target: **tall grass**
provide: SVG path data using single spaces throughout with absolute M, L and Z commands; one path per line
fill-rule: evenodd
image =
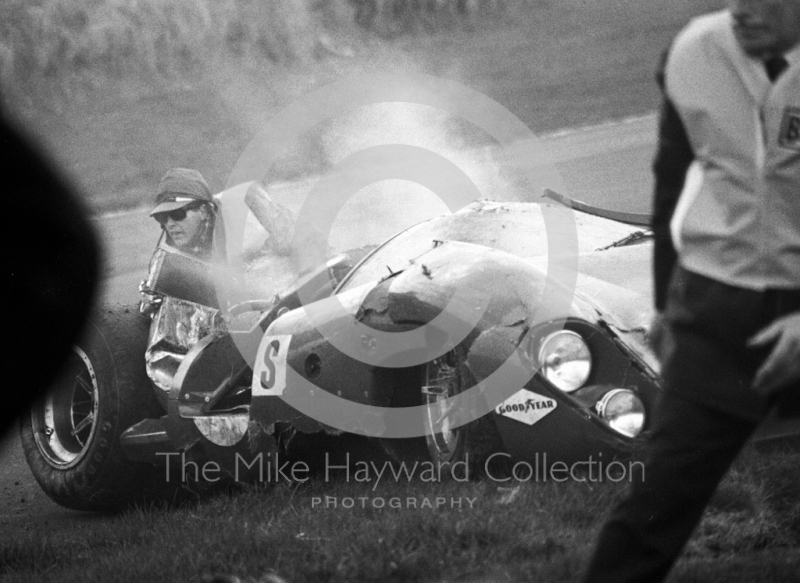
M 355 8 L 355 20 L 357 24 L 382 36 L 391 36 L 406 33 L 428 32 L 465 24 L 472 25 L 476 19 L 488 16 L 495 17 L 505 12 L 507 0 L 348 0 Z M 513 4 L 525 4 L 525 0 L 514 0 Z
M 146 74 L 167 75 L 186 70 L 209 61 L 224 52 L 240 55 L 245 52 L 278 60 L 300 56 L 300 48 L 290 37 L 308 35 L 307 24 L 302 22 L 303 3 L 291 0 L 258 1 L 254 0 L 173 0 L 169 2 L 158 0 L 49 0 L 32 3 L 25 0 L 11 0 L 0 5 L 0 41 L 5 56 L 4 74 L 20 80 L 32 75 L 51 77 L 59 74 L 90 71 L 114 76 L 141 72 Z
M 232 58 L 249 62 L 281 64 L 312 59 L 328 46 L 325 29 L 346 29 L 357 22 L 369 31 L 379 34 L 412 32 L 423 22 L 426 30 L 445 25 L 454 18 L 474 18 L 485 12 L 498 12 L 498 0 L 171 0 L 5 0 L 0 6 L 0 81 L 8 87 L 35 77 L 50 79 L 77 74 L 84 80 L 100 77 L 140 76 L 147 79 L 192 75 L 209 64 Z

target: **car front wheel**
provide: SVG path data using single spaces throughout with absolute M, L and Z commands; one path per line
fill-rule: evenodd
M 120 306 L 103 310 L 87 327 L 85 338 L 74 347 L 55 383 L 21 420 L 21 441 L 27 461 L 36 479 L 47 495 L 60 505 L 77 510 L 98 511 L 115 511 L 134 503 L 164 496 L 169 489 L 161 472 L 152 466 L 129 461 L 122 450 L 119 437 L 125 429 L 146 418 L 157 418 L 164 414 L 156 399 L 146 373 L 143 358 L 147 340 L 149 320 L 141 316 L 136 308 Z
M 461 394 L 476 384 L 465 362 L 461 350 L 457 348 L 426 364 L 422 369 L 422 403 L 428 406 L 425 416 L 426 440 L 430 460 L 441 467 L 443 472 L 457 479 L 475 478 L 485 473 L 485 462 L 492 454 L 503 450 L 502 442 L 490 415 L 485 415 L 469 423 L 456 427 L 454 423 L 456 405 L 450 398 Z M 466 399 L 461 406 L 471 407 L 475 402 L 471 399 Z

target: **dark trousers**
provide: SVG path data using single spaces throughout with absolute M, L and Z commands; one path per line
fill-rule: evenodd
M 665 391 L 661 396 L 644 464 L 643 481 L 632 482 L 630 495 L 619 505 L 603 528 L 585 581 L 595 583 L 653 583 L 663 580 L 691 535 L 716 487 L 755 428 L 757 424 L 685 399 L 673 392 Z
M 677 268 L 670 287 L 666 312 L 667 328 L 659 353 L 665 386 L 653 413 L 650 429 L 652 433 L 645 452 L 643 481 L 633 483 L 629 495 L 615 510 L 602 530 L 585 582 L 657 582 L 664 579 L 692 533 L 716 487 L 759 422 L 774 404 L 791 416 L 798 411 L 800 387 L 789 387 L 775 398 L 760 397 L 750 387 L 755 372 L 769 353 L 769 349 L 753 350 L 746 345 L 749 338 L 780 316 L 800 310 L 800 290 L 770 290 L 761 292 L 733 287 Z
M 756 372 L 771 351 L 771 346 L 755 348 L 747 345 L 750 338 L 782 316 L 800 311 L 800 289 L 758 291 L 735 287 L 676 267 L 671 281 L 665 310 L 666 330 L 658 354 L 662 367 L 662 375 L 668 390 L 678 392 L 685 398 L 734 415 L 759 422 L 775 403 L 781 416 L 795 416 L 800 413 L 800 386 L 787 387 L 770 399 L 759 395 L 750 387 Z

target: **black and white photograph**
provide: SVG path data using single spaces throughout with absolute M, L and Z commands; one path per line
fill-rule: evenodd
M 218 583 L 657 583 L 800 582 L 800 0 L 0 0 L 0 139 L 6 179 L 6 388 L 0 413 L 0 581 Z

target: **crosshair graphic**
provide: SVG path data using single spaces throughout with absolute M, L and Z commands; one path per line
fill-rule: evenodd
M 471 123 L 493 137 L 530 184 L 530 202 L 538 199 L 544 188 L 565 192 L 564 184 L 548 153 L 533 132 L 506 108 L 485 95 L 456 82 L 425 74 L 369 74 L 345 79 L 305 95 L 278 113 L 246 147 L 230 174 L 226 188 L 261 179 L 282 152 L 319 123 L 342 116 L 364 106 L 389 103 L 419 104 L 435 108 Z M 460 168 L 445 157 L 425 149 L 405 144 L 388 144 L 362 149 L 341 161 L 311 186 L 296 221 L 292 254 L 296 270 L 327 260 L 327 238 L 338 211 L 358 190 L 383 179 L 407 179 L 426 187 L 441 199 L 453 214 L 483 196 Z M 429 362 L 461 343 L 481 318 L 491 298 L 487 290 L 459 288 L 435 320 L 406 332 L 383 333 L 359 323 L 335 295 L 315 304 L 310 297 L 300 297 L 306 317 L 322 336 L 340 351 L 365 364 L 390 368 L 415 366 Z M 524 354 L 535 325 L 567 314 L 572 302 L 577 276 L 578 247 L 576 226 L 571 207 L 541 204 L 548 245 L 548 268 L 541 295 L 530 305 L 538 305 L 531 327 L 509 358 L 478 385 L 448 399 L 451 429 L 479 419 L 522 388 L 539 370 Z M 302 413 L 336 430 L 376 437 L 397 438 L 419 437 L 427 434 L 422 419 L 435 404 L 396 408 L 359 404 L 329 393 L 287 365 L 279 374 L 280 382 L 268 390 Z M 241 257 L 248 209 L 244 201 L 245 189 L 233 189 L 231 199 L 224 202 L 222 215 L 228 257 Z M 290 338 L 264 337 L 258 354 L 285 358 Z M 302 225 L 315 225 L 325 236 L 308 244 L 301 235 Z M 350 317 L 349 333 L 327 329 L 327 322 Z M 220 280 L 216 286 L 222 306 L 236 292 Z M 447 340 L 429 345 L 424 340 L 428 331 L 447 331 Z M 362 339 L 367 332 L 374 341 L 370 351 L 362 350 Z M 423 348 L 409 354 L 409 345 Z M 257 373 L 259 362 L 249 363 Z M 382 164 L 371 164 L 380 157 Z

